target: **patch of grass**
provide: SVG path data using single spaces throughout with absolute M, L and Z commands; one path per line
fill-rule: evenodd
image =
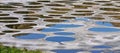
M 4 46 L 0 45 L 0 53 L 43 53 L 39 50 L 30 50 L 24 49 L 20 49 L 13 47 Z

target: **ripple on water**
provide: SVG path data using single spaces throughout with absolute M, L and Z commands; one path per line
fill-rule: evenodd
M 43 38 L 47 35 L 43 34 L 31 33 L 27 33 L 23 34 L 19 34 L 13 35 L 15 38 L 22 39 L 38 39 Z
M 52 37 L 50 37 L 46 38 L 47 41 L 58 42 L 70 41 L 74 41 L 75 39 L 76 38 L 68 37 L 56 36 Z
M 112 28 L 104 28 L 100 27 L 97 27 L 88 29 L 89 31 L 100 32 L 116 32 L 120 31 L 120 29 Z

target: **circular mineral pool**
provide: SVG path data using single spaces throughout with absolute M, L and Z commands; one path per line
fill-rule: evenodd
M 20 39 L 38 39 L 43 38 L 47 35 L 43 34 L 39 34 L 33 33 L 27 33 L 29 34 L 24 34 L 16 35 L 13 37 Z
M 52 32 L 63 31 L 63 29 L 59 29 L 53 28 L 45 28 L 39 31 L 44 32 Z
M 100 25 L 113 27 L 113 23 L 112 25 L 110 22 L 98 21 L 97 20 L 96 24 Z
M 52 37 L 50 37 L 46 38 L 47 41 L 58 42 L 71 41 L 75 40 L 75 38 L 69 37 L 56 36 Z
M 60 53 L 73 53 L 82 52 L 84 50 L 80 49 L 71 49 L 67 50 L 63 49 L 59 49 L 57 50 L 52 50 L 53 52 Z
M 102 50 L 91 50 L 90 53 L 102 53 L 104 51 Z
M 88 29 L 88 30 L 96 32 L 116 32 L 120 31 L 120 29 L 112 28 L 107 28 L 95 27 L 96 28 L 92 28 Z
M 57 28 L 71 28 L 80 27 L 84 25 L 80 25 L 70 24 L 54 24 L 48 27 Z
M 75 35 L 75 33 L 71 32 L 57 32 L 53 34 L 60 35 Z

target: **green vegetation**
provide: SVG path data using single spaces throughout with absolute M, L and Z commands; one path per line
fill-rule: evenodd
M 0 45 L 0 53 L 43 53 L 39 50 L 30 50 L 24 49 L 20 49 L 13 47 L 4 46 Z

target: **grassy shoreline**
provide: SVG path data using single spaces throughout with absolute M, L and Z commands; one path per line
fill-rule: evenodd
M 39 50 L 33 50 L 21 49 L 15 47 L 11 47 L 0 45 L 0 53 L 43 53 Z

